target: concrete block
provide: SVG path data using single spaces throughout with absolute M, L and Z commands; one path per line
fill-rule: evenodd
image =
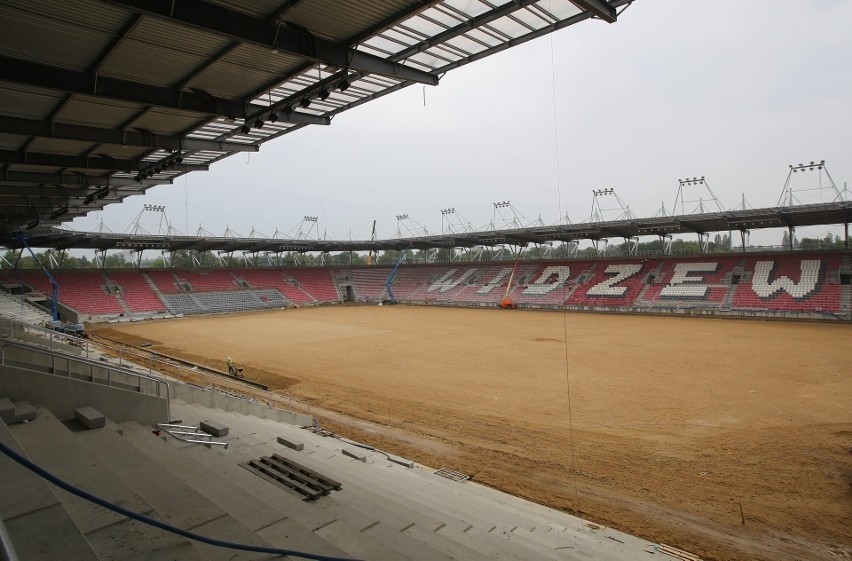
M 388 459 L 392 462 L 403 466 L 409 469 L 413 469 L 416 464 L 412 461 L 401 457 L 390 455 L 388 455 Z
M 304 449 L 304 444 L 300 443 L 294 442 L 283 437 L 279 436 L 276 441 L 280 444 L 297 451 L 300 451 Z
M 6 397 L 0 399 L 0 420 L 9 425 L 27 421 L 35 420 L 36 416 L 36 411 L 29 402 L 23 401 L 13 403 Z
M 91 407 L 88 406 L 75 409 L 74 414 L 76 419 L 89 429 L 100 428 L 106 426 L 106 416 Z
M 222 424 L 216 422 L 210 421 L 201 421 L 199 426 L 201 430 L 216 437 L 220 437 L 225 436 L 229 434 L 229 428 Z
M 9 424 L 11 419 L 14 415 L 14 406 L 10 399 L 3 397 L 0 400 L 0 419 L 7 424 Z
M 366 463 L 366 455 L 356 450 L 343 448 L 341 451 L 345 455 L 355 459 L 362 462 Z

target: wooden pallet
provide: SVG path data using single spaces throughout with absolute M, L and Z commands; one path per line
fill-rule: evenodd
M 314 471 L 294 461 L 274 453 L 272 456 L 265 456 L 258 459 L 240 463 L 239 465 L 245 469 L 296 496 L 307 501 L 314 500 L 333 491 L 339 491 L 342 487 L 341 483 Z

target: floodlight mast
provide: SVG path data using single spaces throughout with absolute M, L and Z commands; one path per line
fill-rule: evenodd
M 589 222 L 604 222 L 609 221 L 604 213 L 614 211 L 620 213 L 614 220 L 627 220 L 636 218 L 635 214 L 631 211 L 629 206 L 619 197 L 613 188 L 605 188 L 601 189 L 592 189 L 593 197 Z M 605 197 L 612 197 L 618 206 L 610 208 L 602 208 L 600 200 Z
M 725 212 L 724 208 L 711 188 L 705 176 L 682 179 L 678 179 L 678 190 L 673 208 L 673 212 L 678 213 L 678 205 L 680 205 L 680 215 L 693 214 L 703 214 L 709 212 Z M 687 192 L 699 190 L 698 199 L 693 199 L 687 200 L 687 196 L 696 196 L 696 194 L 690 195 Z M 692 205 L 694 203 L 698 204 L 690 210 L 687 210 L 686 204 Z M 708 210 L 704 207 L 710 207 L 711 203 L 715 206 L 715 210 Z
M 825 159 L 818 162 L 811 161 L 807 164 L 790 165 L 787 177 L 777 204 L 778 207 L 787 206 L 793 206 L 797 204 L 808 204 L 801 200 L 800 195 L 807 192 L 819 192 L 820 202 L 824 191 L 828 191 L 832 198 L 831 202 L 843 201 L 843 195 L 838 189 L 827 169 Z M 807 172 L 812 172 L 817 171 L 816 177 L 817 183 L 812 186 L 796 186 L 793 182 L 794 174 L 801 173 L 804 177 Z M 807 177 L 813 177 L 811 173 L 807 173 Z

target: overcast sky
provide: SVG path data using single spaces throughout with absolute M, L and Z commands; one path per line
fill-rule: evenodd
M 239 234 L 289 232 L 307 215 L 319 216 L 319 231 L 333 238 L 368 239 L 373 219 L 378 220 L 378 237 L 393 237 L 397 230 L 396 214 L 406 214 L 433 233 L 441 231 L 441 209 L 451 207 L 478 228 L 493 220 L 493 202 L 508 200 L 524 217 L 553 224 L 566 214 L 576 223 L 590 216 L 593 189 L 612 187 L 639 217 L 655 215 L 663 203 L 671 213 L 680 177 L 704 175 L 725 208 L 737 208 L 743 195 L 752 207 L 776 206 L 787 176 L 788 165 L 824 159 L 839 189 L 852 178 L 852 2 L 841 0 L 637 0 L 613 25 L 589 20 L 448 73 L 437 87 L 425 87 L 413 86 L 338 116 L 329 127 L 309 127 L 261 146 L 259 154 L 240 154 L 213 165 L 209 172 L 197 172 L 70 223 L 75 230 L 96 230 L 100 222 L 116 233 L 126 231 L 144 204 L 165 205 L 168 218 L 179 231 L 194 234 L 200 225 L 218 236 L 228 227 Z M 804 186 L 816 185 L 816 173 L 796 178 Z M 818 202 L 820 191 L 802 193 L 802 202 Z M 142 223 L 153 234 L 159 228 L 152 215 Z

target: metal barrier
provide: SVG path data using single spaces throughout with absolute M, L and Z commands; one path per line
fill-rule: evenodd
M 170 418 L 170 388 L 168 382 L 149 375 L 140 374 L 125 368 L 104 365 L 100 362 L 81 357 L 76 357 L 58 350 L 54 350 L 29 343 L 10 340 L 4 336 L 0 336 L 0 366 L 12 366 L 26 370 L 40 371 L 33 366 L 31 359 L 29 366 L 25 360 L 11 364 L 7 355 L 10 349 L 17 349 L 25 353 L 34 353 L 48 358 L 49 364 L 49 372 L 53 374 L 78 379 L 82 376 L 87 376 L 90 383 L 104 383 L 110 387 L 118 387 L 131 385 L 135 386 L 134 391 L 166 399 L 167 417 Z M 105 373 L 105 376 L 97 376 L 96 372 Z M 72 372 L 72 365 L 77 367 Z

